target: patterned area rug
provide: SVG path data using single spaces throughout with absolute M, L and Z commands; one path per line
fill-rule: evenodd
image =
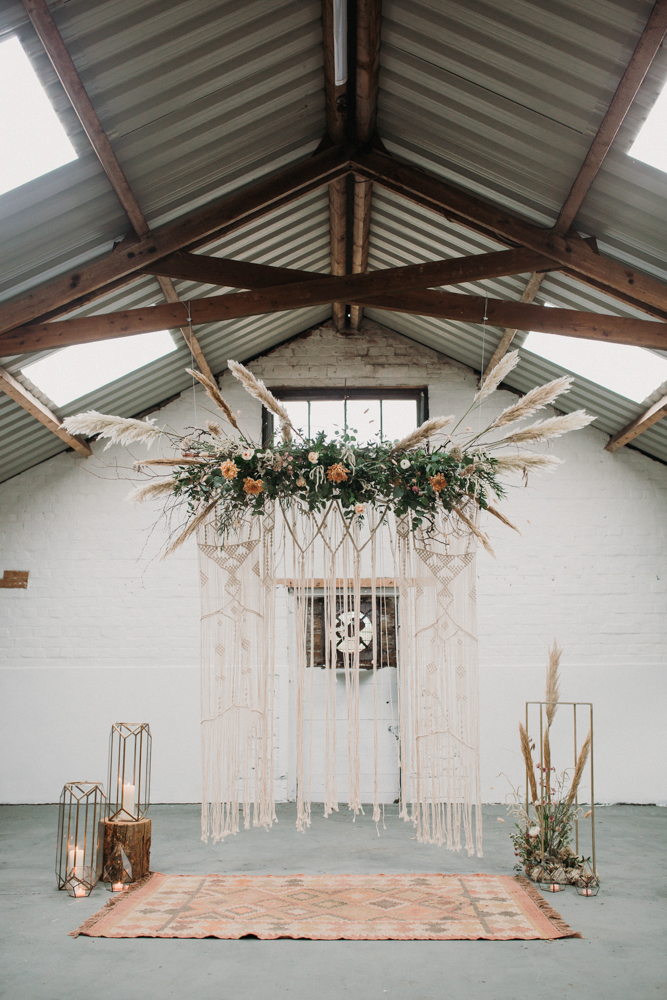
M 239 938 L 250 935 L 262 939 L 287 938 L 373 940 L 468 940 L 472 939 L 521 940 L 578 937 L 526 879 L 487 875 L 330 875 L 320 876 L 168 875 L 154 873 L 114 899 L 71 934 L 115 938 L 155 937 L 178 938 Z

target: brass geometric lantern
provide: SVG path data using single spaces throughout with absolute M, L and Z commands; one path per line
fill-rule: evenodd
M 114 723 L 111 730 L 109 748 L 109 762 L 108 801 L 107 816 L 109 820 L 119 822 L 129 822 L 141 820 L 149 807 L 150 797 L 151 747 L 152 741 L 149 724 L 145 723 Z
M 101 826 L 106 800 L 102 782 L 73 782 L 65 785 L 60 797 L 57 838 L 56 871 L 58 889 L 66 889 L 73 896 L 87 896 L 98 880 L 101 872 L 102 853 L 101 848 Z

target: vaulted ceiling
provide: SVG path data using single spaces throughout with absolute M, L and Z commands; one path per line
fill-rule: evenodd
M 89 448 L 58 428 L 61 417 L 89 408 L 132 416 L 187 388 L 186 365 L 219 374 L 230 357 L 246 359 L 332 316 L 338 326 L 358 327 L 364 314 L 482 372 L 511 344 L 520 347 L 529 328 L 641 345 L 667 357 L 667 175 L 626 155 L 667 76 L 667 1 L 540 0 L 414 0 L 347 0 L 347 82 L 335 84 L 334 0 L 157 0 L 6 1 L 0 13 L 0 36 L 19 35 L 79 153 L 78 159 L 0 197 L 0 400 L 1 478 L 8 478 L 72 445 L 83 455 Z M 66 344 L 155 329 L 156 318 L 175 332 L 177 351 L 58 410 L 20 372 L 26 363 Z M 628 442 L 648 454 L 667 461 L 667 399 L 663 391 L 640 405 L 579 377 L 564 407 L 587 406 L 615 449 Z M 525 350 L 508 384 L 521 391 L 563 373 L 559 367 Z

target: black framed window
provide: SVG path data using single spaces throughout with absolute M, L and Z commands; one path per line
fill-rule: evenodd
M 311 439 L 323 430 L 330 436 L 337 431 L 355 430 L 359 444 L 380 440 L 392 441 L 404 436 L 428 418 L 428 396 L 426 387 L 406 388 L 329 387 L 315 388 L 272 387 L 273 394 L 284 402 L 295 427 Z M 274 431 L 273 414 L 263 409 L 263 444 L 266 448 L 270 444 Z

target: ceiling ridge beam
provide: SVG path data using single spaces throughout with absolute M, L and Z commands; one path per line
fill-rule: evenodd
M 612 453 L 629 443 L 667 415 L 667 395 L 665 395 L 621 430 L 612 436 L 605 447 L 606 450 Z
M 0 389 L 59 438 L 85 458 L 92 456 L 92 451 L 88 444 L 80 437 L 71 435 L 62 428 L 60 418 L 56 415 L 6 370 L 0 366 Z
M 362 148 L 370 145 L 376 131 L 379 79 L 382 0 L 357 0 L 355 120 L 357 142 Z M 352 232 L 352 273 L 366 273 L 368 263 L 373 183 L 355 173 L 354 180 Z M 363 307 L 353 302 L 350 306 L 350 327 L 358 330 L 363 316 Z
M 554 232 L 562 235 L 570 229 L 583 202 L 600 169 L 607 154 L 667 33 L 667 0 L 657 0 L 637 45 L 565 202 L 554 227 Z
M 336 29 L 334 7 L 334 0 L 322 0 L 323 57 L 325 89 L 325 102 L 327 134 L 334 143 L 341 143 L 346 139 L 347 125 L 347 72 L 344 80 L 336 81 Z M 347 260 L 347 176 L 341 176 L 329 183 L 330 274 L 337 276 L 345 276 Z M 346 303 L 337 301 L 332 303 L 332 316 L 336 330 L 343 330 L 346 320 Z M 339 33 L 341 45 L 347 32 L 347 24 Z

